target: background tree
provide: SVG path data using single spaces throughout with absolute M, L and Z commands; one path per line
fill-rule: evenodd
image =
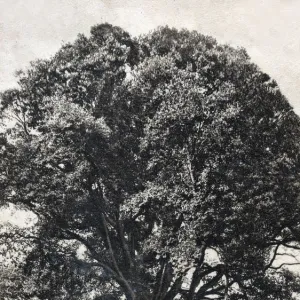
M 117 299 L 124 297 L 131 300 L 208 299 L 293 299 L 299 290 L 298 278 L 284 267 L 285 260 L 276 266 L 277 257 L 288 248 L 299 249 L 300 226 L 299 209 L 299 149 L 300 125 L 299 120 L 273 80 L 250 61 L 245 50 L 219 44 L 213 39 L 194 32 L 163 27 L 135 40 L 120 28 L 102 24 L 92 28 L 90 38 L 80 35 L 74 43 L 65 45 L 50 59 L 33 63 L 27 71 L 19 73 L 19 88 L 2 93 L 1 109 L 3 122 L 12 117 L 16 124 L 1 135 L 1 188 L 3 205 L 10 203 L 37 216 L 30 230 L 21 230 L 2 237 L 2 244 L 14 245 L 16 239 L 30 245 L 29 253 L 27 248 L 22 270 L 28 279 L 19 290 L 24 299 Z

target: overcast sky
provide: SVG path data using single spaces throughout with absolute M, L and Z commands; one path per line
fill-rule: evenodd
M 211 35 L 221 42 L 226 42 L 232 45 L 245 47 L 253 60 L 257 64 L 277 81 L 281 89 L 300 116 L 300 0 L 129 0 L 4 0 L 0 0 L 0 90 L 15 86 L 16 80 L 13 75 L 15 70 L 26 67 L 30 61 L 39 58 L 46 58 L 55 53 L 64 42 L 75 40 L 77 33 L 88 33 L 91 26 L 99 23 L 108 22 L 122 27 L 134 35 L 145 33 L 159 25 L 167 25 L 182 28 L 195 29 L 204 34 Z

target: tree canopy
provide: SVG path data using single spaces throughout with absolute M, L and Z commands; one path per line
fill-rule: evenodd
M 168 300 L 177 299 L 198 300 L 203 299 L 254 300 L 296 299 L 300 284 L 297 274 L 284 267 L 298 262 L 287 262 L 288 249 L 300 250 L 300 120 L 280 91 L 276 82 L 252 63 L 244 49 L 221 45 L 214 39 L 196 32 L 163 27 L 135 39 L 122 29 L 108 24 L 91 27 L 90 37 L 79 35 L 73 43 L 65 44 L 51 59 L 34 61 L 27 70 L 18 72 L 18 88 L 5 91 L 1 94 L 1 120 L 3 124 L 0 143 L 0 185 L 2 206 L 12 205 L 35 216 L 30 227 L 8 227 L 0 232 L 2 249 L 13 249 L 22 256 L 11 260 L 19 267 L 14 296 L 6 295 L 7 299 L 81 300 L 86 299 Z

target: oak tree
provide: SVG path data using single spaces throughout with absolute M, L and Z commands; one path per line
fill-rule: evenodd
M 66 44 L 51 59 L 35 61 L 26 71 L 19 71 L 19 88 L 5 91 L 1 96 L 1 118 L 4 124 L 1 136 L 1 205 L 10 204 L 36 216 L 30 229 L 14 228 L 2 233 L 1 238 L 2 245 L 25 244 L 14 248 L 26 257 L 20 264 L 27 279 L 19 289 L 23 299 L 126 299 L 130 300 L 213 299 L 293 299 L 299 291 L 299 278 L 284 266 L 298 263 L 286 261 L 289 249 L 300 250 L 300 156 L 300 122 L 275 82 L 252 63 L 245 50 L 218 44 L 216 40 L 193 31 L 171 29 L 165 26 L 135 39 L 120 28 L 105 23 L 92 27 L 90 36 L 79 35 L 74 43 Z

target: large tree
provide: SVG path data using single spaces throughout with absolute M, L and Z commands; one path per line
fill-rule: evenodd
M 25 259 L 17 262 L 26 278 L 18 289 L 18 299 L 126 299 L 131 300 L 212 299 L 293 299 L 300 289 L 298 277 L 285 267 L 287 249 L 300 250 L 300 122 L 275 82 L 251 62 L 245 50 L 219 44 L 212 38 L 193 32 L 162 27 L 135 40 L 119 27 L 103 24 L 92 27 L 90 37 L 79 35 L 74 43 L 65 45 L 50 59 L 33 62 L 28 70 L 18 72 L 19 88 L 5 91 L 1 96 L 1 117 L 3 124 L 0 153 L 1 174 L 0 179 L 1 205 L 11 205 L 35 216 L 31 228 L 10 228 L 1 232 L 2 245 L 23 253 Z

